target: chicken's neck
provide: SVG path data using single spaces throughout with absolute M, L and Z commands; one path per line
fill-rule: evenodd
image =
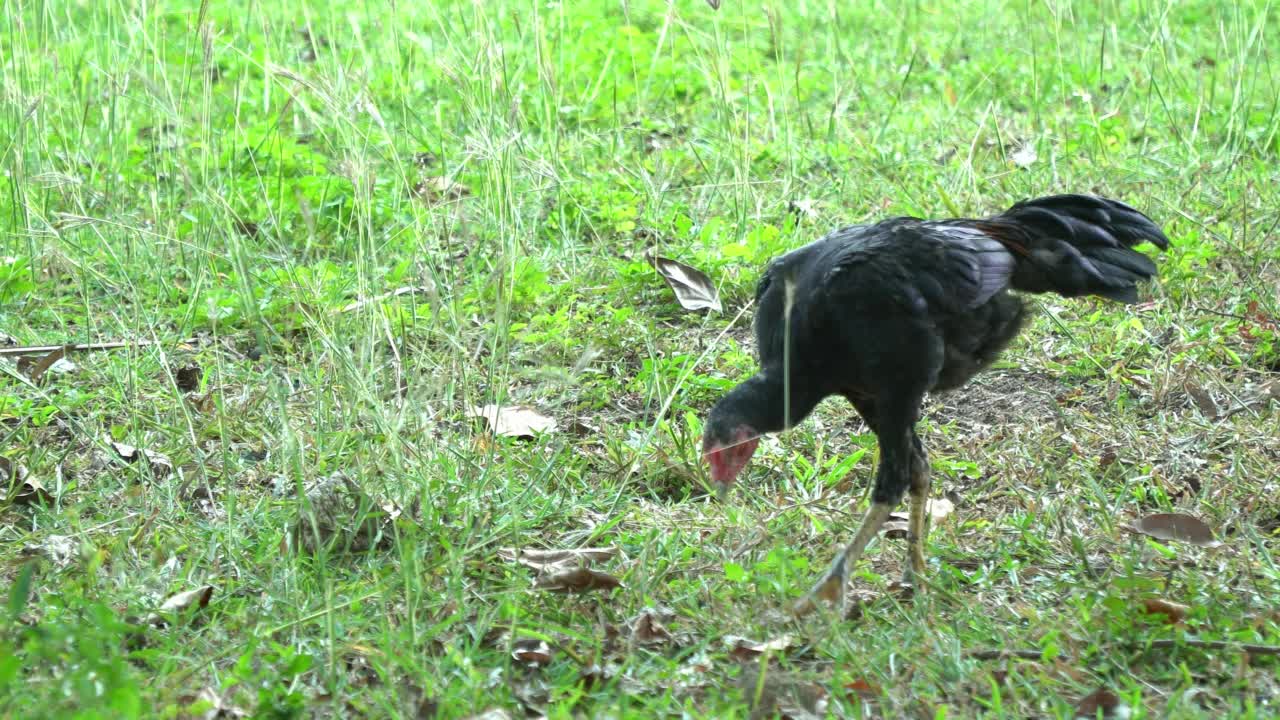
M 759 373 L 736 387 L 718 402 L 712 413 L 729 421 L 727 426 L 748 425 L 762 435 L 788 429 L 799 424 L 816 406 L 823 396 L 808 387 L 795 383 L 785 383 L 783 373 L 766 371 Z

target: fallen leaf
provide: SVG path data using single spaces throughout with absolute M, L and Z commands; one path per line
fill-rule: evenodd
M 181 612 L 193 607 L 206 608 L 211 598 L 215 588 L 211 585 L 207 585 L 191 590 L 182 592 L 171 596 L 162 603 L 159 609 L 162 612 Z
M 179 391 L 184 392 L 192 392 L 198 389 L 203 378 L 203 370 L 199 365 L 193 363 L 178 369 L 175 374 L 175 382 Z
M 551 691 L 549 683 L 538 674 L 526 673 L 520 681 L 510 683 L 509 687 L 513 696 L 523 707 L 525 716 L 533 718 L 546 718 L 548 706 L 551 701 Z
M 854 694 L 863 700 L 871 700 L 879 698 L 883 692 L 879 686 L 862 678 L 859 678 L 844 685 L 845 690 Z
M 697 269 L 669 258 L 653 255 L 647 259 L 671 289 L 680 305 L 687 310 L 711 309 L 717 311 L 722 309 L 715 286 L 706 274 Z
M 1202 521 L 1192 516 L 1178 513 L 1159 513 L 1144 517 L 1135 525 L 1125 527 L 1131 531 L 1150 536 L 1158 540 L 1187 542 L 1198 546 L 1212 548 L 1223 544 L 1214 538 L 1212 530 Z
M 516 642 L 512 655 L 513 659 L 531 668 L 544 666 L 550 663 L 552 659 L 551 648 L 545 640 L 535 639 L 523 639 Z
M 1148 598 L 1143 600 L 1143 609 L 1148 615 L 1163 616 L 1170 624 L 1177 624 L 1182 622 L 1190 611 L 1189 606 L 1178 603 L 1161 598 Z
M 121 459 L 129 463 L 135 462 L 141 457 L 146 458 L 149 467 L 154 477 L 158 479 L 166 477 L 172 472 L 173 468 L 172 462 L 165 455 L 146 449 L 141 449 L 127 444 L 114 441 L 109 435 L 103 438 L 112 448 Z
M 312 553 L 325 546 L 332 545 L 343 552 L 362 552 L 389 545 L 394 537 L 388 528 L 392 521 L 380 506 L 387 503 L 376 503 L 364 493 L 360 486 L 339 470 L 321 479 L 311 481 L 304 489 L 305 501 L 300 506 L 289 535 L 294 547 Z
M 458 200 L 471 194 L 469 189 L 464 185 L 444 176 L 436 176 L 423 179 L 412 188 L 412 195 L 427 204 L 437 204 L 447 201 Z
M 215 388 L 202 395 L 198 395 L 191 393 L 186 396 L 186 400 L 190 403 L 193 409 L 202 414 L 208 414 L 216 409 L 216 397 L 217 389 Z
M 380 683 L 381 678 L 370 658 L 381 657 L 382 653 L 373 648 L 358 644 L 352 644 L 345 649 L 342 655 L 342 662 L 346 671 L 348 687 L 353 688 L 366 688 Z
M 430 288 L 423 286 L 404 286 L 377 296 L 372 298 L 354 301 L 343 307 L 340 312 L 346 313 L 354 311 L 366 306 L 404 295 L 409 294 L 425 294 L 430 292 Z
M 764 642 L 757 642 L 737 636 L 730 635 L 724 637 L 723 641 L 729 648 L 729 655 L 735 659 L 744 662 L 754 661 L 767 652 L 773 653 L 783 651 L 795 644 L 791 635 L 782 635 L 772 640 Z
M 928 501 L 927 510 L 932 521 L 939 521 L 945 518 L 954 511 L 955 507 L 954 503 L 950 500 L 946 498 L 935 498 Z
M 1108 447 L 1100 456 L 1098 460 L 1099 469 L 1104 469 L 1115 463 L 1118 458 L 1116 450 Z
M 1015 165 L 1022 168 L 1029 168 L 1038 160 L 1038 156 L 1034 148 L 1031 144 L 1026 144 L 1016 150 L 1010 157 L 1010 158 Z
M 498 552 L 499 557 L 509 561 L 513 561 L 530 568 L 542 571 L 553 569 L 568 569 L 573 567 L 584 566 L 610 559 L 618 555 L 618 548 L 609 547 L 585 548 L 552 550 L 504 548 Z
M 25 556 L 38 556 L 47 559 L 59 570 L 66 569 L 79 555 L 79 547 L 70 537 L 59 535 L 49 535 L 40 543 L 24 545 L 21 550 L 21 554 Z
M 24 505 L 33 504 L 37 502 L 47 505 L 53 503 L 53 497 L 43 486 L 39 481 L 31 477 L 25 467 L 12 461 L 0 455 L 0 487 L 5 493 L 5 504 Z
M 63 360 L 69 347 L 65 346 L 57 348 L 36 360 L 24 357 L 18 361 L 18 370 L 24 373 L 34 383 L 39 383 L 42 377 L 57 363 Z M 73 363 L 70 369 L 74 369 Z
M 646 646 L 662 645 L 671 641 L 673 637 L 670 631 L 663 625 L 652 611 L 644 611 L 631 622 L 631 640 L 635 645 Z
M 643 147 L 646 153 L 652 153 L 663 149 L 670 146 L 677 138 L 673 133 L 663 130 L 658 129 L 646 133 L 644 140 Z M 653 231 L 646 229 L 640 229 L 640 233 Z
M 1076 718 L 1097 718 L 1100 709 L 1104 718 L 1128 717 L 1127 708 L 1121 708 L 1119 696 L 1105 688 L 1101 688 L 1083 698 L 1076 704 L 1075 713 Z
M 53 501 L 53 496 L 39 481 L 27 474 L 20 482 L 15 484 L 6 502 L 17 505 L 30 505 L 34 504 L 51 505 Z
M 597 590 L 609 590 L 623 586 L 620 580 L 608 574 L 581 567 L 575 569 L 552 573 L 535 579 L 534 588 L 554 592 L 585 592 Z
M 603 685 L 614 677 L 616 673 L 612 667 L 595 664 L 583 669 L 579 675 L 578 681 L 581 686 L 587 689 L 597 688 Z
M 906 539 L 909 535 L 909 523 L 905 521 L 887 521 L 881 526 L 882 533 L 886 539 Z
M 234 218 L 233 224 L 238 233 L 250 238 L 257 238 L 261 233 L 261 229 L 259 223 L 238 218 Z
M 806 198 L 804 199 L 788 201 L 788 211 L 803 219 L 814 219 L 818 217 L 817 203 L 814 199 Z
M 167 625 L 166 616 L 181 615 L 191 611 L 204 609 L 210 601 L 215 588 L 211 584 L 191 590 L 182 592 L 171 596 L 164 601 L 155 613 L 150 614 L 147 618 L 147 623 L 158 626 Z
M 1216 402 L 1210 394 L 1205 390 L 1195 385 L 1188 381 L 1183 384 L 1185 390 L 1192 399 L 1200 412 L 1206 419 L 1211 420 L 1217 419 L 1220 416 L 1221 412 Z
M 468 413 L 468 417 L 480 417 L 485 419 L 490 429 L 495 435 L 531 439 L 542 433 L 553 432 L 557 427 L 557 422 L 552 418 L 547 417 L 526 406 L 500 406 L 493 403 L 480 407 L 474 407 Z

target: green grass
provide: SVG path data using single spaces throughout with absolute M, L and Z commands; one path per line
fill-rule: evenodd
M 815 683 L 837 717 L 1070 717 L 1080 697 L 1108 687 L 1141 718 L 1274 717 L 1280 698 L 1276 657 L 1187 645 L 1182 638 L 1280 645 L 1278 403 L 1258 391 L 1280 371 L 1280 176 L 1280 22 L 1269 2 L 935 3 L 699 2 L 147 3 L 6 0 L 0 26 L 0 329 L 21 345 L 127 340 L 157 343 L 78 354 L 33 382 L 11 361 L 0 375 L 0 453 L 49 490 L 48 503 L 3 502 L 1 514 L 0 717 L 182 717 L 200 713 L 212 695 L 257 717 L 463 717 L 494 708 L 557 717 L 748 717 L 755 694 L 789 696 Z M 876 459 L 873 437 L 835 400 L 797 431 L 767 441 L 729 503 L 713 503 L 700 491 L 699 421 L 717 396 L 753 370 L 749 299 L 763 262 L 838 225 L 896 214 L 939 216 L 992 213 L 1021 198 L 1061 191 L 1096 192 L 1136 204 L 1164 226 L 1175 243 L 1139 306 L 1040 298 L 1035 320 L 999 367 L 964 391 L 931 400 L 925 428 L 939 494 L 958 503 L 931 535 L 931 588 L 908 602 L 893 593 L 904 541 L 879 540 L 856 572 L 860 617 L 795 626 L 782 613 L 849 536 Z M 618 547 L 599 569 L 624 581 L 613 591 L 566 596 L 531 587 L 535 574 L 501 549 Z M 683 313 L 643 257 L 651 249 L 704 269 L 720 285 L 723 313 Z M 531 442 L 487 438 L 467 409 L 490 402 L 526 403 L 559 420 L 561 430 Z M 1160 510 L 1194 514 L 1227 543 L 1213 551 L 1140 539 L 1122 526 Z M 148 618 L 168 596 L 210 584 L 211 602 L 160 622 Z M 790 633 L 792 645 L 741 665 L 725 637 L 773 640 Z M 307 490 L 338 472 L 354 483 L 336 510 L 314 507 Z M 628 623 L 652 607 L 672 637 L 635 643 Z M 1191 607 L 1181 627 L 1139 610 L 1152 597 Z M 174 469 L 121 457 L 112 440 L 164 454 Z M 1021 651 L 1023 658 L 984 660 L 983 650 Z

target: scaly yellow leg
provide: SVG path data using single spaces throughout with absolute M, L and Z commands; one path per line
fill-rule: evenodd
M 793 604 L 792 613 L 798 617 L 811 613 L 817 606 L 817 601 L 821 600 L 831 604 L 843 615 L 845 591 L 850 569 L 859 559 L 872 538 L 876 536 L 892 510 L 892 505 L 873 502 L 853 540 L 833 561 L 823 578 L 817 582 L 809 592 Z
M 907 562 L 904 568 L 904 582 L 910 584 L 917 579 L 923 579 L 926 568 L 924 549 L 929 530 L 929 516 L 927 510 L 930 492 L 929 466 L 922 452 L 913 458 L 912 467 L 913 475 L 909 493 L 910 497 L 908 552 Z

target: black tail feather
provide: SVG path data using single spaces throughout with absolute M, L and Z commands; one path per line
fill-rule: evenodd
M 1010 282 L 1015 289 L 1030 292 L 1053 292 L 1068 297 L 1092 294 L 1127 303 L 1137 302 L 1136 283 L 1156 276 L 1156 265 L 1146 256 L 1132 248 L 1148 241 L 1163 251 L 1169 247 L 1169 240 L 1160 228 L 1143 213 L 1119 201 L 1084 195 L 1055 195 L 1018 203 L 1000 215 L 978 223 L 982 230 L 1005 245 L 1018 260 Z

